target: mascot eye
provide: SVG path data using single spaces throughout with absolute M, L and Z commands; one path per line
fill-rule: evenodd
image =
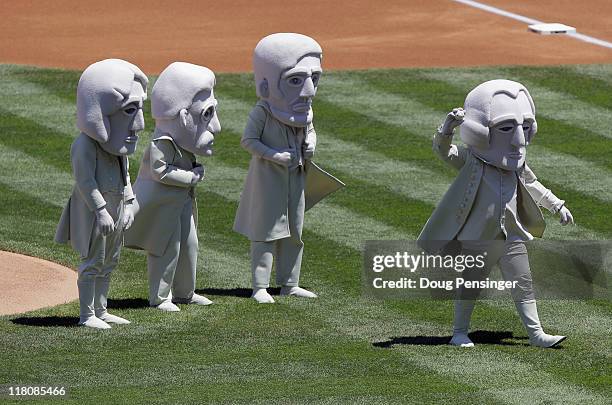
M 293 76 L 295 77 L 289 77 L 289 83 L 294 86 L 298 86 L 302 84 L 304 80 L 300 77 Z
M 125 114 L 130 115 L 130 116 L 134 114 L 138 109 L 136 107 L 132 106 L 129 106 L 123 110 Z
M 529 131 L 531 129 L 531 125 L 527 124 L 523 124 L 522 129 L 523 127 L 523 130 L 525 133 Z
M 504 133 L 511 133 L 514 128 L 514 126 L 509 125 L 505 125 L 501 127 L 500 126 L 499 130 Z
M 215 110 L 213 106 L 211 106 L 202 112 L 201 116 L 201 120 L 204 122 L 207 122 L 211 120 L 214 114 Z
M 312 81 L 314 86 L 317 86 L 319 79 L 320 76 L 317 74 L 313 74 L 312 77 Z

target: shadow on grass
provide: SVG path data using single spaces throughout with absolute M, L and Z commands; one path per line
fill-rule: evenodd
M 390 348 L 395 345 L 430 345 L 434 346 L 439 345 L 447 345 L 452 337 L 450 336 L 408 336 L 406 337 L 394 337 L 387 341 L 377 342 L 372 343 L 373 347 L 386 348 Z M 513 332 L 507 331 L 482 331 L 478 330 L 468 334 L 471 340 L 476 344 L 489 344 L 513 346 L 518 345 L 525 345 L 521 343 L 506 341 L 506 339 L 513 339 L 526 340 L 528 337 L 514 337 Z
M 108 309 L 133 309 L 148 308 L 149 304 L 148 300 L 141 298 L 127 298 L 123 299 L 108 299 Z
M 15 324 L 27 326 L 42 327 L 78 327 L 79 316 L 34 316 L 32 317 L 20 317 L 11 319 L 10 321 Z M 108 299 L 108 309 L 131 309 L 148 308 L 149 306 L 147 300 L 140 298 L 131 298 L 127 299 Z
M 77 327 L 79 319 L 78 317 L 56 316 L 48 316 L 44 317 L 22 317 L 11 319 L 12 323 L 20 325 L 40 327 Z
M 231 296 L 241 298 L 250 298 L 252 294 L 252 289 L 248 288 L 230 288 L 226 289 L 220 288 L 206 288 L 196 290 L 196 294 L 208 295 L 227 296 Z M 268 288 L 267 291 L 272 295 L 280 295 L 280 288 Z

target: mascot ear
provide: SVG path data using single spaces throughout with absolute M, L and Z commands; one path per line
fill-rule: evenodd
M 181 109 L 179 112 L 179 120 L 180 124 L 183 129 L 187 127 L 187 115 L 190 113 L 185 109 Z
M 532 124 L 530 129 L 527 135 L 527 139 L 526 140 L 527 144 L 531 143 L 532 140 L 537 132 L 537 121 L 534 121 Z
M 259 93 L 260 97 L 264 98 L 268 98 L 269 96 L 269 88 L 267 79 L 263 79 L 259 84 L 258 86 L 259 88 Z

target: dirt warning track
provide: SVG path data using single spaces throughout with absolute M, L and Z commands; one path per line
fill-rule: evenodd
M 0 62 L 81 69 L 94 61 L 110 57 L 120 57 L 134 62 L 150 74 L 158 73 L 172 61 L 180 60 L 205 65 L 218 72 L 250 72 L 252 50 L 259 39 L 269 33 L 288 31 L 309 34 L 320 42 L 324 50 L 324 68 L 329 69 L 351 69 L 423 66 L 466 66 L 520 64 L 612 63 L 612 50 L 589 44 L 564 36 L 542 36 L 528 32 L 526 24 L 470 7 L 451 0 L 393 0 L 377 3 L 366 0 L 311 1 L 294 7 L 281 0 L 241 0 L 211 3 L 192 0 L 135 2 L 107 1 L 94 3 L 71 0 L 44 2 L 26 0 L 17 2 L 1 2 L 0 11 L 4 22 L 0 27 Z M 612 41 L 612 29 L 609 23 L 612 6 L 609 0 L 563 1 L 514 2 L 507 0 L 492 0 L 489 4 L 547 22 L 561 22 L 575 26 L 581 32 Z

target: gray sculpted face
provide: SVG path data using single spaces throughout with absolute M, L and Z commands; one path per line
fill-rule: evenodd
M 516 170 L 525 164 L 527 137 L 531 130 L 535 120 L 531 105 L 525 93 L 521 91 L 515 99 L 504 92 L 493 95 L 490 114 L 489 131 L 489 148 L 472 147 L 473 152 L 491 165 L 507 170 Z
M 276 33 L 264 37 L 257 45 L 254 50 L 253 63 L 257 94 L 262 101 L 268 106 L 271 113 L 276 119 L 287 125 L 295 127 L 304 127 L 312 122 L 313 114 L 311 107 L 322 71 L 321 65 L 322 55 L 321 47 L 313 38 L 297 33 Z
M 184 62 L 173 62 L 161 73 L 153 87 L 151 104 L 152 114 L 156 121 L 156 126 L 165 133 L 172 137 L 175 143 L 184 149 L 198 155 L 209 156 L 213 154 L 213 145 L 215 136 L 220 132 L 221 128 L 217 113 L 217 101 L 214 95 L 215 76 L 213 72 L 205 67 Z
M 320 77 L 322 73 L 321 62 L 320 58 L 315 56 L 305 56 L 292 68 L 282 73 L 279 79 L 278 86 L 278 96 L 270 98 L 269 103 L 274 114 L 283 116 L 283 118 L 297 124 L 302 123 L 307 123 L 312 121 L 312 100 L 315 95 Z
M 128 155 L 134 153 L 138 139 L 138 132 L 144 129 L 144 119 L 142 111 L 143 104 L 147 97 L 147 89 L 148 79 L 138 67 L 126 61 L 118 59 L 106 59 L 90 65 L 82 74 L 77 87 L 77 127 L 84 133 L 99 143 L 104 150 L 113 155 Z
M 211 156 L 213 153 L 213 147 L 215 135 L 219 133 L 221 128 L 216 109 L 218 103 L 214 96 L 214 91 L 205 90 L 200 92 L 194 97 L 193 102 L 189 109 L 182 112 L 181 127 L 182 131 L 175 136 L 175 141 L 183 148 L 195 154 L 205 156 Z
M 109 140 L 105 143 L 101 144 L 101 147 L 108 152 L 115 155 L 129 155 L 134 153 L 138 142 L 138 133 L 144 129 L 143 103 L 146 97 L 146 94 L 140 82 L 133 82 L 132 90 L 128 98 L 120 109 L 108 116 L 110 127 L 110 131 Z

